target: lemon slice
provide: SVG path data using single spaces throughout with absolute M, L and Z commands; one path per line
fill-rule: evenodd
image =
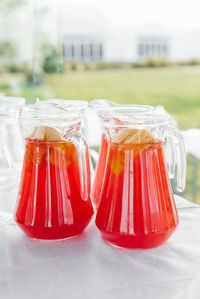
M 132 128 L 122 128 L 117 131 L 117 133 L 113 137 L 112 141 L 119 144 L 141 144 L 150 143 L 156 140 L 154 138 L 153 136 L 148 130 L 144 129 L 141 130 Z
M 120 128 L 113 137 L 113 142 L 118 143 L 123 143 L 125 139 L 129 137 L 130 136 L 132 136 L 133 132 L 134 129 L 126 128 Z M 135 130 L 137 130 L 136 128 Z
M 153 136 L 150 132 L 145 129 L 140 130 L 134 129 L 134 130 L 131 135 L 130 135 L 125 139 L 124 143 L 127 144 L 145 144 L 154 142 L 155 140 Z
M 62 140 L 62 136 L 60 132 L 56 129 L 54 127 L 44 126 L 38 126 L 36 127 L 35 127 L 31 135 L 30 134 L 30 138 L 35 139 L 37 139 L 43 141 L 57 141 Z
M 62 136 L 60 132 L 56 129 L 54 127 L 44 126 L 45 130 L 45 135 L 44 140 L 47 141 L 58 141 L 63 139 L 61 138 Z
M 37 128 L 36 126 L 30 136 L 30 138 L 34 139 L 43 140 L 44 140 L 45 136 L 45 130 L 44 126 L 37 126 Z

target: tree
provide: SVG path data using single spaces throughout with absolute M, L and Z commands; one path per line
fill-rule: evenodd
M 44 59 L 43 64 L 43 68 L 44 72 L 48 73 L 63 72 L 63 62 L 62 60 L 63 58 L 61 54 L 54 46 L 48 45 L 44 45 L 46 46 L 43 46 Z

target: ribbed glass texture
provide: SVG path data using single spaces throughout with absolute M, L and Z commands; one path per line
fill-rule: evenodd
M 101 147 L 100 145 L 99 157 L 96 168 L 94 180 L 92 188 L 91 197 L 93 202 L 96 207 L 98 207 L 99 200 L 101 192 L 103 179 L 104 177 L 104 173 L 106 164 L 107 152 L 108 145 L 107 140 L 105 134 L 102 134 Z
M 93 208 L 89 197 L 86 198 L 81 185 L 80 164 L 77 150 L 73 143 L 69 141 L 53 141 L 51 142 L 27 139 L 22 173 L 15 215 L 16 221 L 23 231 L 32 238 L 52 240 L 63 239 L 71 237 L 80 234 L 86 227 L 90 221 L 93 214 Z M 88 173 L 84 175 L 87 177 L 88 190 L 90 187 L 90 174 L 88 169 Z
M 178 216 L 170 183 L 167 170 L 162 140 L 149 144 L 138 144 L 122 145 L 109 142 L 108 149 L 108 155 L 105 172 L 96 219 L 96 225 L 102 234 L 103 238 L 115 245 L 130 248 L 150 248 L 160 245 L 166 241 L 173 232 L 178 224 Z

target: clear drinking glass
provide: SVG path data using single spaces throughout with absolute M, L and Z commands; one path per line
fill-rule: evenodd
M 107 155 L 103 177 L 99 179 L 102 185 L 99 199 L 99 203 L 96 218 L 96 224 L 104 239 L 114 245 L 129 248 L 149 248 L 158 246 L 165 242 L 175 230 L 178 224 L 178 217 L 173 195 L 168 174 L 164 151 L 164 142 L 169 138 L 174 141 L 175 154 L 177 161 L 171 161 L 177 164 L 177 189 L 182 192 L 185 188 L 186 170 L 186 156 L 183 138 L 177 128 L 170 125 L 170 117 L 156 114 L 134 115 L 130 115 L 130 110 L 124 111 L 124 115 L 120 115 L 117 111 L 105 113 L 102 119 L 107 145 Z M 115 118 L 120 119 L 120 124 L 114 121 Z
M 18 119 L 18 115 L 21 108 L 25 103 L 25 98 L 11 97 L 4 96 L 0 96 L 0 136 L 1 134 L 0 143 L 0 213 L 6 218 L 11 220 L 13 215 L 19 178 L 23 156 L 23 143 L 21 137 Z
M 47 240 L 57 240 L 69 238 L 79 234 L 84 230 L 91 220 L 93 213 L 93 209 L 90 198 L 90 172 L 88 148 L 85 138 L 77 129 L 80 125 L 81 120 L 81 116 L 78 111 L 75 113 L 70 112 L 67 114 L 58 108 L 51 105 L 39 105 L 35 104 L 35 110 L 32 105 L 29 111 L 22 112 L 20 116 L 20 121 L 25 141 L 25 152 L 17 203 L 15 214 L 15 220 L 22 230 L 29 236 L 36 239 Z

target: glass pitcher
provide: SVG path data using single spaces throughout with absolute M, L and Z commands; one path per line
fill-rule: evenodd
M 16 193 L 18 186 L 18 180 L 20 173 L 23 156 L 23 143 L 21 137 L 18 119 L 19 110 L 25 103 L 25 98 L 2 96 L 0 98 L 0 164 L 0 213 L 4 216 L 10 221 L 13 217 L 14 207 L 16 199 Z
M 178 224 L 178 217 L 167 169 L 164 151 L 164 142 L 169 138 L 173 138 L 175 145 L 177 161 L 177 189 L 182 192 L 185 188 L 186 168 L 186 157 L 184 143 L 183 139 L 176 127 L 170 126 L 170 118 L 164 115 L 150 114 L 127 117 L 128 116 L 121 117 L 121 124 L 117 124 L 113 122 L 113 116 L 106 114 L 104 117 L 103 125 L 106 133 L 105 137 L 108 145 L 107 156 L 103 180 L 101 177 L 102 186 L 96 218 L 96 225 L 100 231 L 104 239 L 114 245 L 129 248 L 149 248 L 158 246 L 165 242 L 174 231 Z M 113 115 L 116 117 L 117 113 Z
M 20 114 L 20 121 L 25 141 L 25 152 L 17 203 L 15 214 L 15 220 L 22 230 L 29 236 L 36 239 L 47 240 L 57 240 L 69 238 L 79 234 L 88 226 L 93 214 L 93 209 L 90 198 L 90 174 L 88 148 L 85 139 L 76 128 L 80 126 L 80 117 L 79 113 L 64 113 L 55 107 L 45 105 L 38 107 L 35 103 L 35 111 L 32 106 L 30 110 Z
M 137 114 L 143 114 L 149 112 L 153 110 L 153 106 L 141 105 L 122 105 L 106 100 L 102 99 L 104 100 L 95 100 L 90 103 L 90 104 L 96 111 L 101 123 L 103 121 L 101 120 L 106 121 L 105 116 L 108 117 L 108 113 L 118 113 L 118 117 L 113 117 L 112 120 L 115 125 L 120 124 L 121 122 L 120 118 L 124 113 L 125 112 Z M 96 168 L 95 175 L 92 187 L 91 197 L 94 204 L 97 208 L 99 201 L 100 195 L 102 187 L 102 181 L 104 174 L 105 167 L 107 155 L 107 151 L 108 147 L 106 135 L 104 130 L 104 126 L 101 124 L 102 132 L 101 142 L 99 154 L 99 157 Z M 107 121 L 111 121 L 109 117 Z

